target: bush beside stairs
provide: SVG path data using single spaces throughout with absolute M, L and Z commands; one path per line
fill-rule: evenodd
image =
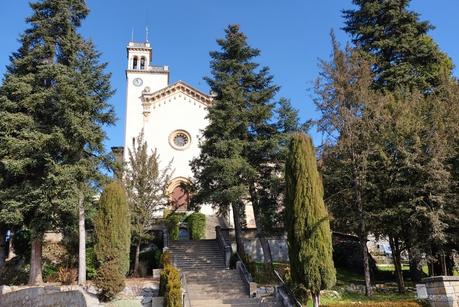
M 185 274 L 188 288 L 188 293 L 192 307 L 225 307 L 229 306 L 240 307 L 273 307 L 282 306 L 273 299 L 261 301 L 259 298 L 250 298 L 247 290 L 237 270 L 225 269 L 223 253 L 220 250 L 216 240 L 181 240 L 179 241 L 172 241 L 169 247 L 172 257 L 175 266 Z

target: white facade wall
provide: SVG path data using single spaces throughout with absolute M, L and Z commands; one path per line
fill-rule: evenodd
M 173 173 L 173 178 L 177 177 L 192 178 L 193 174 L 189 163 L 195 157 L 199 156 L 200 150 L 198 145 L 201 133 L 208 123 L 206 118 L 207 110 L 205 106 L 200 102 L 180 92 L 152 103 L 150 109 L 151 113 L 145 119 L 144 124 L 144 134 L 149 147 L 157 149 L 160 156 L 160 164 L 163 169 L 172 159 Z M 170 141 L 170 137 L 176 130 L 184 130 L 191 136 L 190 144 L 183 149 L 177 149 L 171 146 Z M 142 121 L 141 117 L 138 121 Z

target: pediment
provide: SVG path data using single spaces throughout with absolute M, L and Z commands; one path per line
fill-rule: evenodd
M 179 81 L 169 86 L 154 92 L 142 91 L 142 101 L 144 105 L 151 105 L 155 103 L 172 97 L 176 95 L 182 94 L 187 96 L 199 102 L 205 106 L 209 106 L 212 102 L 212 97 L 198 90 L 182 81 Z

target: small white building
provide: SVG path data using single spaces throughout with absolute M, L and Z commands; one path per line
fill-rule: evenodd
M 149 42 L 129 42 L 127 49 L 127 55 L 128 63 L 126 71 L 127 88 L 125 126 L 125 137 L 123 155 L 124 161 L 128 161 L 128 149 L 132 149 L 143 128 L 144 138 L 149 148 L 157 150 L 160 158 L 160 167 L 164 168 L 172 161 L 173 176 L 168 189 L 173 204 L 181 210 L 187 210 L 189 197 L 182 184 L 191 182 L 194 178 L 189 162 L 200 154 L 199 144 L 201 133 L 208 123 L 206 117 L 208 108 L 212 102 L 212 97 L 181 81 L 169 85 L 169 66 L 157 66 L 151 65 L 153 52 Z M 253 225 L 253 211 L 250 205 L 246 209 L 248 224 Z M 203 206 L 200 211 L 208 215 L 214 214 L 214 210 L 209 206 Z

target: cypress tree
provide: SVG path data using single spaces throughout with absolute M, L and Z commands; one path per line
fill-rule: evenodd
M 26 20 L 31 25 L 20 38 L 21 46 L 12 56 L 0 89 L 0 171 L 0 221 L 11 227 L 25 225 L 33 232 L 30 283 L 41 283 L 41 242 L 44 231 L 63 231 L 67 228 L 77 226 L 73 222 L 77 209 L 80 220 L 80 283 L 84 283 L 85 274 L 84 207 L 90 197 L 88 193 L 102 178 L 98 168 L 106 159 L 102 143 L 106 135 L 101 126 L 114 123 L 114 114 L 107 100 L 112 94 L 109 81 L 110 75 L 104 72 L 106 64 L 99 64 L 99 56 L 91 42 L 83 39 L 76 31 L 89 12 L 84 0 L 43 0 L 30 4 L 34 14 Z
M 311 139 L 305 135 L 298 133 L 293 136 L 289 148 L 289 153 L 286 161 L 285 172 L 286 185 L 285 202 L 285 222 L 287 226 L 290 266 L 292 279 L 294 283 L 302 285 L 312 293 L 314 306 L 319 306 L 320 298 L 320 290 L 332 287 L 336 281 L 336 273 L 333 262 L 331 234 L 329 222 L 329 216 L 323 200 L 323 185 L 317 167 L 316 157 Z
M 124 277 L 129 270 L 130 232 L 130 217 L 129 208 L 126 197 L 125 191 L 119 182 L 112 182 L 106 186 L 100 198 L 98 210 L 94 220 L 95 240 L 95 252 L 99 267 L 97 271 L 96 284 L 102 291 L 102 297 L 106 299 L 110 298 L 123 289 L 124 285 Z
M 400 87 L 406 87 L 412 89 L 417 89 L 425 93 L 433 92 L 440 86 L 445 75 L 451 76 L 453 66 L 449 57 L 441 51 L 437 45 L 427 33 L 434 27 L 427 21 L 419 21 L 419 14 L 408 9 L 410 0 L 352 0 L 358 8 L 353 10 L 344 10 L 345 25 L 344 30 L 352 35 L 354 44 L 372 58 L 373 68 L 375 75 L 375 80 L 374 84 L 377 88 L 393 90 Z

